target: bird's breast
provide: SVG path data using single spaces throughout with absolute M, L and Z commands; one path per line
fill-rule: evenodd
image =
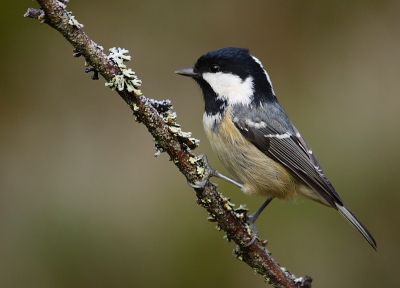
M 235 126 L 232 120 L 231 110 L 228 108 L 224 115 L 220 115 L 219 119 L 213 119 L 218 121 L 212 123 L 210 116 L 204 115 L 203 120 L 204 128 L 213 150 L 221 162 L 231 174 L 244 184 L 243 192 L 247 194 L 253 194 L 264 195 L 268 197 L 272 196 L 283 199 L 292 199 L 297 195 L 295 184 L 298 181 L 285 168 L 262 152 L 244 137 Z

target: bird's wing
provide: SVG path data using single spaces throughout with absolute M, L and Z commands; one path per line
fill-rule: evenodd
M 293 126 L 294 133 L 278 131 L 269 126 L 255 128 L 241 120 L 234 122 L 236 127 L 244 137 L 256 146 L 259 150 L 279 163 L 287 167 L 290 172 L 302 180 L 308 185 L 333 208 L 338 209 L 336 203 L 343 207 L 343 202 L 326 176 L 312 152 L 309 146 Z
M 256 146 L 261 151 L 279 163 L 285 166 L 295 175 L 307 184 L 331 206 L 340 212 L 342 216 L 352 224 L 363 236 L 375 250 L 377 246 L 373 237 L 358 219 L 352 213 L 345 205 L 326 176 L 306 141 L 302 138 L 296 128 L 292 126 L 292 133 L 279 131 L 268 126 L 260 128 L 254 128 L 242 121 L 236 121 L 235 125 L 244 137 Z

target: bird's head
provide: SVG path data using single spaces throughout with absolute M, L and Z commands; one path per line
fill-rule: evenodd
M 209 52 L 198 59 L 193 68 L 182 69 L 175 72 L 178 74 L 191 77 L 198 83 L 202 90 L 207 107 L 207 102 L 222 102 L 228 105 L 249 105 L 255 102 L 263 102 L 275 97 L 271 82 L 267 73 L 258 59 L 250 55 L 248 49 L 242 48 L 228 47 Z

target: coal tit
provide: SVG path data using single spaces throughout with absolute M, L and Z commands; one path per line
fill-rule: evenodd
M 230 47 L 212 51 L 200 57 L 192 68 L 184 69 L 175 72 L 180 75 L 189 76 L 197 82 L 203 93 L 205 105 L 205 111 L 203 117 L 204 128 L 213 150 L 228 171 L 243 184 L 231 181 L 241 187 L 243 193 L 262 195 L 268 198 L 257 212 L 252 215 L 250 220 L 254 222 L 257 217 L 273 198 L 290 200 L 300 195 L 335 209 L 358 230 L 375 250 L 377 246 L 374 238 L 346 206 L 325 174 L 309 146 L 290 121 L 277 99 L 269 76 L 258 59 L 250 55 L 248 49 Z M 223 175 L 217 172 L 216 176 L 226 179 Z

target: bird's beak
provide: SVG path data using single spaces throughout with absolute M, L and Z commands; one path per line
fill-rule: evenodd
M 198 76 L 198 73 L 194 72 L 193 68 L 186 68 L 182 69 L 175 71 L 175 73 L 183 76 L 194 77 Z

